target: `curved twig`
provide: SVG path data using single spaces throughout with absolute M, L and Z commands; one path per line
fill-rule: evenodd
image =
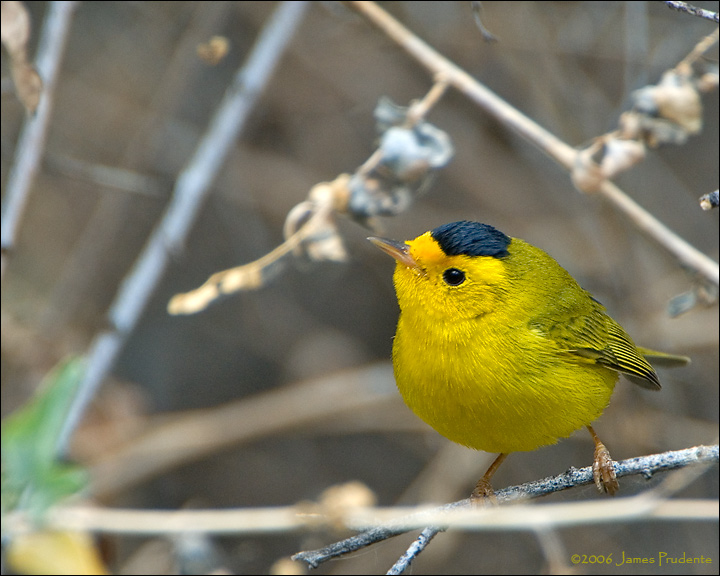
M 422 523 L 422 518 L 429 519 L 421 513 L 380 526 L 317 550 L 305 551 L 294 555 L 293 559 L 302 561 L 312 568 L 318 567 L 323 562 L 358 550 L 372 544 L 406 532 L 418 526 L 429 526 L 431 522 Z M 674 469 L 697 463 L 718 462 L 719 448 L 715 446 L 701 446 L 649 456 L 634 458 L 615 463 L 617 477 L 640 475 L 648 478 L 657 471 Z M 541 496 L 573 487 L 593 483 L 592 466 L 579 469 L 572 468 L 563 474 L 499 490 L 495 494 L 498 505 Z M 636 517 L 647 513 L 657 505 L 658 500 L 642 494 L 631 499 L 617 499 L 611 502 L 606 501 L 600 502 L 604 521 L 616 521 L 622 517 Z M 542 512 L 532 521 L 530 510 L 526 508 L 516 519 L 515 529 L 528 528 L 541 523 L 545 526 L 574 522 L 566 512 L 552 520 Z M 436 525 L 430 526 L 424 534 L 427 541 L 438 532 L 447 529 L 449 523 L 437 524 L 437 513 L 472 508 L 473 502 L 467 499 L 442 506 L 432 511 Z M 476 523 L 474 529 L 489 528 L 489 523 Z M 588 509 L 584 508 L 578 515 L 584 518 L 589 516 Z M 634 500 L 641 503 L 637 508 L 627 503 Z M 507 528 L 511 523 L 504 519 L 503 524 Z M 452 526 L 460 526 L 456 518 Z
M 432 73 L 438 75 L 506 126 L 513 129 L 569 171 L 573 168 L 578 154 L 576 150 L 564 142 L 513 107 L 452 62 L 438 53 L 372 1 L 351 1 L 346 3 L 363 15 Z M 676 256 L 681 263 L 697 272 L 715 284 L 720 284 L 720 269 L 717 263 L 673 232 L 611 182 L 605 181 L 597 191 L 619 209 L 639 228 Z

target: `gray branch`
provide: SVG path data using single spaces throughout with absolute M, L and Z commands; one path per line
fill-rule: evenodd
M 622 477 L 633 475 L 641 475 L 649 479 L 654 473 L 684 467 L 692 464 L 718 462 L 719 454 L 719 445 L 691 447 L 687 449 L 634 458 L 614 463 L 617 476 Z M 315 568 L 326 561 L 358 550 L 372 544 L 410 531 L 413 524 L 412 515 L 398 520 L 391 524 L 380 526 L 317 550 L 299 552 L 292 559 L 303 561 L 311 568 Z M 592 465 L 581 469 L 571 468 L 563 474 L 502 489 L 494 493 L 499 505 L 515 501 L 530 499 L 578 486 L 593 484 Z M 447 526 L 432 526 L 424 529 L 420 536 L 392 568 L 389 574 L 401 574 L 436 534 L 447 529 Z M 438 507 L 437 512 L 469 507 L 473 504 L 469 498 Z
M 279 5 L 263 29 L 246 61 L 236 74 L 197 148 L 176 181 L 172 197 L 164 214 L 132 268 L 124 280 L 109 311 L 111 328 L 97 335 L 91 345 L 85 377 L 71 408 L 58 442 L 59 453 L 65 452 L 71 435 L 99 386 L 111 370 L 128 338 L 135 328 L 166 268 L 172 255 L 179 252 L 217 175 L 284 51 L 301 21 L 308 6 L 307 2 L 286 1 Z
M 8 178 L 0 226 L 0 244 L 2 251 L 0 270 L 0 277 L 4 277 L 9 252 L 13 249 L 18 230 L 29 196 L 32 185 L 41 163 L 47 131 L 51 115 L 56 84 L 74 11 L 77 5 L 76 1 L 57 1 L 50 3 L 40 37 L 36 54 L 35 65 L 43 85 L 38 107 L 34 115 L 27 118 L 17 144 L 14 162 Z
M 720 23 L 720 18 L 717 12 L 714 12 L 696 7 L 686 2 L 678 1 L 666 1 L 665 4 L 669 7 L 681 12 L 682 12 L 718 23 Z

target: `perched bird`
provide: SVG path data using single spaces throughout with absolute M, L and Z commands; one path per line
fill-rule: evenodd
M 609 453 L 591 426 L 607 406 L 620 373 L 644 388 L 660 390 L 659 380 L 647 358 L 668 365 L 686 364 L 689 359 L 637 347 L 622 327 L 607 314 L 605 308 L 586 291 L 550 255 L 520 239 L 510 237 L 489 225 L 468 221 L 445 224 L 406 243 L 374 237 L 368 239 L 397 261 L 394 280 L 400 313 L 392 350 L 396 384 L 407 405 L 423 420 L 448 439 L 471 448 L 500 454 L 474 489 L 473 497 L 492 495 L 490 479 L 509 452 L 534 450 L 568 436 L 585 425 L 595 442 L 593 473 L 598 489 L 613 493 L 619 488 Z

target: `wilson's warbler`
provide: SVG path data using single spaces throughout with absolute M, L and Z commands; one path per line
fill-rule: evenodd
M 373 237 L 368 239 L 397 261 L 394 283 L 401 312 L 393 345 L 394 373 L 399 391 L 410 408 L 438 432 L 453 441 L 478 450 L 501 453 L 472 492 L 477 497 L 491 494 L 490 478 L 509 452 L 528 451 L 554 443 L 586 425 L 595 443 L 594 476 L 598 489 L 613 493 L 619 488 L 609 453 L 590 425 L 607 407 L 620 372 L 645 389 L 661 389 L 657 376 L 646 357 L 670 365 L 687 363 L 688 359 L 637 347 L 621 326 L 607 315 L 605 308 L 577 283 L 570 274 L 545 252 L 517 238 L 511 238 L 489 225 L 462 220 L 441 226 L 406 243 Z

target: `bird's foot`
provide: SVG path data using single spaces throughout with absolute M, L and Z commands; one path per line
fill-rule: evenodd
M 497 504 L 497 500 L 495 496 L 494 491 L 488 479 L 483 476 L 477 483 L 475 488 L 471 494 L 470 497 L 471 502 L 476 505 L 481 506 L 489 504 L 495 505 Z
M 592 468 L 594 481 L 596 486 L 601 493 L 615 494 L 619 488 L 619 484 L 617 478 L 613 465 L 613 461 L 608 450 L 602 442 L 597 439 L 595 443 L 594 459 Z

